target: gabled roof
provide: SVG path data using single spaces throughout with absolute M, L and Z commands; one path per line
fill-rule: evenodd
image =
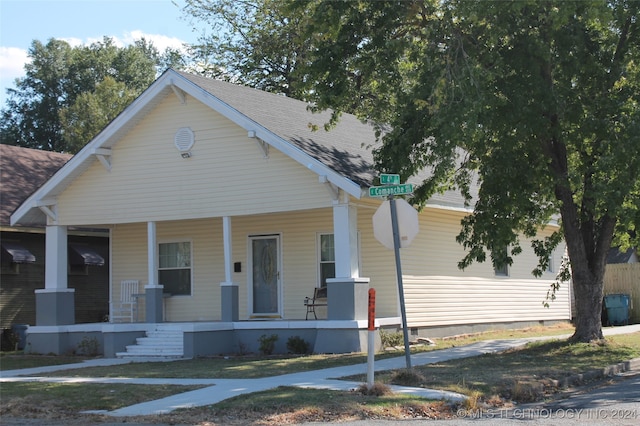
M 251 135 L 287 155 L 338 188 L 356 198 L 361 198 L 373 183 L 376 175 L 371 148 L 376 141 L 374 128 L 349 114 L 343 114 L 338 124 L 328 132 L 322 127 L 329 121 L 330 112 L 312 113 L 305 102 L 247 87 L 169 69 L 165 72 L 144 92 L 35 193 L 20 206 L 11 217 L 12 223 L 36 222 L 45 224 L 45 216 L 41 210 L 55 205 L 57 196 L 95 161 L 101 161 L 109 168 L 110 149 L 132 128 L 138 123 L 161 101 L 169 94 L 184 100 L 187 95 L 208 106 L 246 130 Z M 432 198 L 435 204 L 463 207 L 461 196 L 450 193 Z M 313 124 L 321 129 L 316 131 L 312 129 Z
M 373 155 L 368 147 L 376 141 L 373 127 L 362 122 L 352 115 L 344 114 L 335 128 L 328 131 L 324 130 L 323 125 L 329 122 L 331 113 L 327 111 L 319 113 L 311 113 L 306 102 L 259 90 L 182 72 L 177 73 L 198 87 L 203 89 L 253 122 L 254 128 L 246 129 L 258 131 L 257 137 L 263 139 L 264 133 L 257 130 L 261 128 L 273 134 L 322 164 L 362 187 L 371 186 L 376 175 L 373 168 Z M 321 130 L 313 131 L 311 125 L 317 125 Z
M 7 227 L 10 223 L 10 218 L 15 209 L 45 182 L 50 178 L 70 159 L 72 155 L 26 148 L 4 144 L 0 144 L 0 225 Z

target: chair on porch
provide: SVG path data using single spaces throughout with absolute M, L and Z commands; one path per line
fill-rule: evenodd
M 111 322 L 134 322 L 134 318 L 136 318 L 137 300 L 139 293 L 139 280 L 126 280 L 121 282 L 120 297 L 118 301 L 112 302 L 111 311 Z
M 316 307 L 323 306 L 327 306 L 327 287 L 321 287 L 319 288 L 315 288 L 313 298 L 305 297 L 304 304 L 306 307 L 306 314 L 305 318 L 307 321 L 309 313 L 313 313 L 315 319 L 317 320 Z

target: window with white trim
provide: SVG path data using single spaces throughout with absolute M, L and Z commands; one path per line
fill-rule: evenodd
M 164 292 L 173 295 L 191 295 L 192 288 L 191 281 L 192 273 L 191 242 L 173 242 L 171 243 L 163 243 L 159 244 L 158 274 L 159 284 L 164 286 Z
M 318 242 L 319 246 L 318 254 L 319 256 L 319 281 L 320 287 L 324 287 L 327 285 L 326 280 L 329 278 L 335 278 L 335 261 L 334 238 L 334 234 L 319 234 Z

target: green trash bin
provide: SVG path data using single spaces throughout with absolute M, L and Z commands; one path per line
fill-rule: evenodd
M 626 294 L 611 294 L 605 296 L 604 301 L 609 325 L 628 325 L 629 321 L 629 314 L 630 296 Z

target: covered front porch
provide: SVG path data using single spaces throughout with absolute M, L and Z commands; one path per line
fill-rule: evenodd
M 65 353 L 77 351 L 83 340 L 89 339 L 107 357 L 115 356 L 156 328 L 167 325 L 180 330 L 183 336 L 183 357 L 190 357 L 258 351 L 259 336 L 277 334 L 276 352 L 286 353 L 287 339 L 297 336 L 308 342 L 313 352 L 335 353 L 361 351 L 366 348 L 367 310 L 369 279 L 360 276 L 359 227 L 370 223 L 369 214 L 358 219 L 358 210 L 346 194 L 329 208 L 247 216 L 115 224 L 110 226 L 112 269 L 111 273 L 109 323 L 75 324 L 73 315 L 75 302 L 73 289 L 66 288 L 66 252 L 57 249 L 66 244 L 67 226 L 47 225 L 47 256 L 45 288 L 36 292 L 37 325 L 29 327 L 26 350 L 35 353 Z M 185 294 L 175 294 L 175 285 L 168 290 L 162 281 L 177 274 L 163 275 L 162 253 L 158 249 L 166 242 L 189 241 L 189 258 L 183 263 L 188 275 L 189 287 Z M 319 308 L 318 316 L 308 316 L 305 300 L 320 286 L 326 286 L 326 306 Z M 115 315 L 122 309 L 124 284 L 135 282 L 129 316 Z M 264 239 L 275 240 L 272 263 L 256 260 L 255 247 L 265 250 Z M 327 249 L 331 252 L 329 269 L 317 253 Z M 331 235 L 331 245 L 327 248 L 319 247 L 322 235 Z M 260 299 L 260 286 L 269 288 L 269 297 Z M 401 323 L 398 319 L 390 318 L 385 322 L 392 327 Z M 332 272 L 323 277 L 326 269 Z

